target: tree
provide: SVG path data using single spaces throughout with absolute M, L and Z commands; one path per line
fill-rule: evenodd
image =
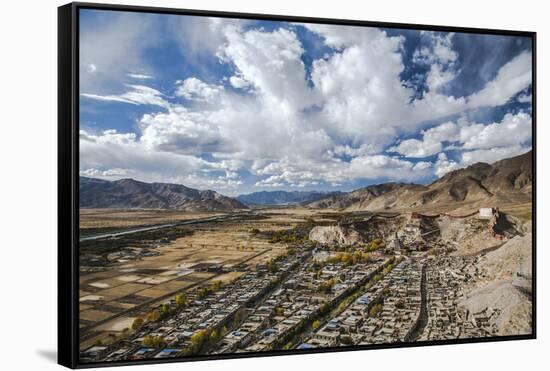
M 204 299 L 211 293 L 211 289 L 207 287 L 205 287 L 197 290 L 197 298 L 200 300 Z
M 369 314 L 369 316 L 374 317 L 378 315 L 381 311 L 382 309 L 382 305 L 380 304 L 376 304 L 370 309 Z
M 137 330 L 143 325 L 144 321 L 142 318 L 135 318 L 131 326 L 132 330 Z
M 338 308 L 338 312 L 342 312 L 344 311 L 346 307 L 346 303 L 344 302 L 343 302 L 339 304 Z
M 142 345 L 146 347 L 155 348 L 162 348 L 166 346 L 166 342 L 165 342 L 164 338 L 163 338 L 159 336 L 154 336 L 148 335 L 143 338 Z
M 147 322 L 154 322 L 158 321 L 161 317 L 161 315 L 160 311 L 156 310 L 152 310 L 154 311 L 149 312 L 146 317 Z
M 328 280 L 323 282 L 319 285 L 319 291 L 326 294 L 330 293 L 331 290 L 335 283 L 335 280 L 332 278 Z
M 213 344 L 217 342 L 219 338 L 218 332 L 216 330 L 212 330 L 212 332 L 210 334 L 210 343 Z
M 221 330 L 221 334 L 222 336 L 226 334 L 227 334 L 228 330 L 229 329 L 225 326 L 223 326 Z
M 321 322 L 319 320 L 315 320 L 312 324 L 312 328 L 313 330 L 317 330 L 321 325 Z
M 202 349 L 207 338 L 207 334 L 206 330 L 197 330 L 191 337 L 191 343 L 193 347 L 194 352 L 197 353 Z
M 185 294 L 181 293 L 181 294 L 176 295 L 175 299 L 177 307 L 179 308 L 183 307 L 187 305 L 187 299 Z

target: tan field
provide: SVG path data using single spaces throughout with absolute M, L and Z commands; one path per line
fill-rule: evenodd
M 101 228 L 125 228 L 146 225 L 162 224 L 219 215 L 221 213 L 211 213 L 183 212 L 176 210 L 151 210 L 137 209 L 133 210 L 107 209 L 80 209 L 80 229 Z

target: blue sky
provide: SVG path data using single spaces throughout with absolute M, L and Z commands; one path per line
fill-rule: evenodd
M 531 148 L 531 42 L 529 38 L 410 30 L 307 24 L 91 10 L 81 10 L 80 33 L 80 175 L 109 179 L 132 178 L 144 181 L 173 182 L 201 189 L 212 189 L 230 195 L 262 190 L 351 190 L 366 185 L 389 181 L 428 183 L 449 172 L 479 161 L 492 162 L 526 152 Z

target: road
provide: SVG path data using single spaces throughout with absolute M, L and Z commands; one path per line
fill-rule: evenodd
M 404 340 L 406 342 L 412 342 L 417 341 L 422 334 L 428 322 L 427 285 L 427 279 L 426 264 L 422 265 L 421 288 L 421 308 L 418 320 L 417 321 L 411 330 L 407 335 Z
M 96 240 L 102 239 L 122 236 L 126 235 L 130 235 L 136 233 L 169 228 L 178 226 L 196 224 L 208 222 L 216 222 L 220 221 L 233 220 L 243 215 L 250 215 L 252 212 L 239 212 L 241 213 L 236 213 L 220 215 L 210 217 L 188 220 L 172 223 L 158 225 L 154 225 L 136 228 L 115 232 L 104 233 L 92 236 L 83 237 L 79 239 L 80 242 Z

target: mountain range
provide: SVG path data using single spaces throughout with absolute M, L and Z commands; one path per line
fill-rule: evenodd
M 241 209 L 248 209 L 248 207 L 237 200 L 220 194 L 214 191 L 193 189 L 179 184 L 159 183 L 148 183 L 137 181 L 133 179 L 124 179 L 112 181 L 84 177 L 80 176 L 80 208 L 129 208 L 174 209 L 189 211 L 210 211 L 229 212 Z

